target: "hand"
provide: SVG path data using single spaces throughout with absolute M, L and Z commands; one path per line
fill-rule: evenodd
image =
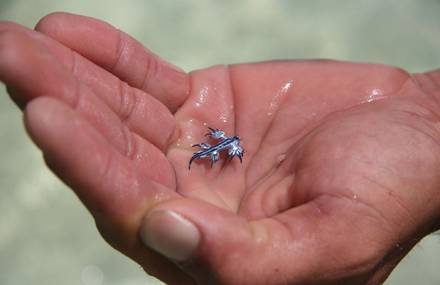
M 214 67 L 186 74 L 157 57 L 133 39 L 104 23 L 90 18 L 59 13 L 44 17 L 33 31 L 12 23 L 0 23 L 0 78 L 6 85 L 14 101 L 24 109 L 26 127 L 31 137 L 42 150 L 48 166 L 74 190 L 91 212 L 103 237 L 113 246 L 139 263 L 149 273 L 170 284 L 380 284 L 400 260 L 422 237 L 438 228 L 440 205 L 440 144 L 440 72 L 411 75 L 402 70 L 388 66 L 330 61 L 283 61 Z M 222 129 L 229 135 L 239 135 L 246 152 L 242 165 L 237 158 L 228 163 L 222 158 L 211 170 L 209 160 L 196 160 L 188 171 L 188 162 L 194 150 L 190 145 L 204 141 L 207 126 Z

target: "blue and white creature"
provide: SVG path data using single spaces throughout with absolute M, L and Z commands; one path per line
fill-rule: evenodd
M 238 136 L 234 136 L 230 137 L 226 136 L 225 132 L 221 130 L 208 127 L 210 132 L 205 135 L 220 141 L 216 144 L 211 146 L 210 144 L 206 143 L 194 144 L 193 147 L 200 147 L 202 150 L 195 152 L 191 158 L 189 164 L 188 168 L 191 169 L 191 163 L 196 159 L 200 159 L 210 157 L 211 161 L 211 168 L 214 163 L 218 161 L 220 157 L 220 153 L 227 150 L 227 154 L 230 161 L 236 156 L 240 159 L 240 162 L 242 162 L 242 158 L 244 154 L 244 149 L 240 145 L 240 139 Z

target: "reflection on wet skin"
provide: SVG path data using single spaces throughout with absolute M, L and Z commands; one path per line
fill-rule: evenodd
M 272 116 L 277 111 L 283 100 L 287 95 L 290 90 L 293 86 L 293 80 L 289 80 L 288 82 L 283 85 L 280 89 L 274 96 L 270 102 L 267 114 L 268 116 Z

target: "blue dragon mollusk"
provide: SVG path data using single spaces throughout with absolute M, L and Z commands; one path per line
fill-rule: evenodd
M 188 167 L 190 170 L 191 165 L 194 160 L 203 158 L 210 157 L 211 161 L 211 168 L 213 164 L 219 160 L 221 151 L 226 151 L 229 159 L 232 160 L 236 155 L 242 163 L 242 158 L 244 154 L 244 149 L 240 145 L 240 137 L 236 136 L 227 137 L 224 131 L 218 129 L 208 128 L 210 132 L 205 135 L 208 136 L 218 141 L 215 145 L 210 145 L 209 143 L 203 142 L 199 144 L 194 144 L 193 147 L 198 147 L 202 149 L 194 153 L 189 161 Z

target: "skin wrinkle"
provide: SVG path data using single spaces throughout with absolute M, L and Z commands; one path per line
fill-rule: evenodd
M 185 75 L 185 90 L 183 95 L 179 103 L 177 104 L 176 105 L 175 110 L 170 109 L 170 111 L 173 115 L 184 105 L 186 101 L 190 96 L 192 88 L 192 85 L 190 77 L 190 73 L 184 73 Z
M 231 69 L 230 71 L 231 66 L 230 65 L 226 65 L 226 73 L 228 77 L 227 80 L 229 82 L 231 98 L 232 104 L 233 114 L 232 114 L 234 122 L 233 129 L 234 134 L 236 134 L 238 132 L 237 125 L 238 118 L 237 117 L 237 113 L 235 95 L 236 94 L 235 92 L 234 83 L 232 79 L 231 78 Z M 247 185 L 246 182 L 245 185 Z
M 271 117 L 271 119 L 259 141 L 258 145 L 248 164 L 251 165 L 253 160 L 258 154 L 267 136 L 270 132 L 272 126 L 275 120 L 277 119 L 281 109 L 285 106 L 284 103 L 284 102 L 288 96 L 284 96 L 283 98 L 282 96 L 282 102 L 280 102 L 279 106 L 275 111 L 275 115 L 274 113 Z M 247 176 L 244 180 L 248 180 Z M 272 169 L 274 166 L 271 167 L 271 168 Z
M 117 80 L 119 81 L 119 87 L 120 107 L 118 113 L 120 114 L 121 122 L 124 123 L 130 119 L 134 110 L 138 100 L 134 90 L 129 87 L 127 83 L 121 80 Z
M 384 185 L 384 184 L 374 180 L 364 175 L 361 175 L 362 178 L 379 187 L 379 189 L 381 188 L 386 190 L 387 195 L 392 198 L 395 203 L 403 210 L 407 217 L 408 220 L 409 219 L 414 223 L 412 224 L 416 224 L 416 219 L 410 214 L 410 210 L 405 206 L 403 201 L 394 193 L 395 191 L 391 188 Z M 407 220 L 406 219 L 402 219 L 405 220 Z
M 270 199 L 268 200 L 267 199 L 268 196 L 272 196 L 272 194 L 269 190 L 274 189 L 275 185 L 276 185 L 283 181 L 285 177 L 284 176 L 280 176 L 273 182 L 266 186 L 263 192 L 263 194 L 262 201 L 270 201 Z M 268 208 L 263 205 L 262 204 L 263 213 L 264 213 L 266 217 L 268 212 L 265 208 Z
M 164 154 L 168 159 L 169 155 L 169 154 L 172 149 L 176 148 L 176 144 L 181 135 L 180 124 L 177 123 L 175 118 L 173 115 L 173 121 L 174 123 L 172 129 L 169 133 L 167 140 L 165 141 Z M 173 171 L 176 172 L 175 168 L 173 166 Z
M 144 76 L 139 86 L 141 90 L 147 90 L 148 85 L 150 80 L 155 77 L 159 70 L 159 65 L 157 60 L 154 55 L 150 55 L 152 56 L 147 57 L 146 61 L 144 65 L 145 67 Z
M 110 73 L 114 73 L 115 70 L 119 64 L 119 63 L 121 60 L 123 53 L 123 52 L 126 47 L 127 43 L 128 42 L 123 40 L 123 33 L 122 31 L 118 29 L 117 31 L 118 37 L 116 46 L 117 46 L 113 64 L 109 67 L 109 71 Z
M 151 74 L 157 74 L 158 68 L 159 68 L 157 60 L 153 54 L 149 55 L 151 56 L 146 57 L 145 68 L 144 74 L 141 81 L 137 85 L 135 82 L 134 87 L 142 90 L 146 90 L 147 84 L 149 77 L 152 77 Z M 127 48 L 128 42 L 127 38 L 128 36 L 120 30 L 117 30 L 118 37 L 116 53 L 113 65 L 111 66 L 109 70 L 111 73 L 115 73 L 115 71 L 119 66 L 121 61 L 124 56 L 124 52 Z
M 232 71 L 231 70 L 232 65 L 227 65 L 227 71 L 229 82 L 232 99 L 233 108 L 234 124 L 234 132 L 238 132 L 239 130 L 239 120 L 238 116 L 239 114 L 238 110 L 238 106 L 236 98 L 237 94 L 235 84 L 234 76 L 231 76 Z M 244 186 L 247 190 L 249 188 L 248 181 L 248 179 L 249 167 L 245 167 L 243 178 L 244 182 Z M 237 206 L 236 212 L 238 213 L 240 209 L 241 207 L 242 209 L 242 203 L 245 199 L 241 199 L 247 194 L 245 193 L 247 192 L 243 191 L 240 201 Z M 248 164 L 250 164 L 252 159 L 253 158 L 250 158 Z
M 401 127 L 409 129 L 413 132 L 418 133 L 422 135 L 428 139 L 435 144 L 435 145 L 440 146 L 440 142 L 431 134 L 425 131 L 420 128 L 415 128 L 417 127 L 407 124 L 403 125 L 401 125 Z M 416 114 L 419 119 L 422 119 L 422 121 L 424 124 L 425 127 L 426 125 L 429 129 L 433 129 L 432 128 L 429 123 L 425 123 L 427 119 L 420 115 Z M 431 199 L 427 201 L 428 203 L 432 201 L 432 199 Z M 434 130 L 434 135 L 436 132 L 436 130 Z M 433 155 L 435 155 L 435 152 L 433 152 Z
M 224 208 L 230 211 L 235 213 L 238 212 L 238 208 L 236 209 L 235 209 L 228 203 L 226 201 L 222 196 L 222 195 L 219 194 L 221 193 L 216 193 L 217 198 L 218 198 L 223 205 L 223 209 Z M 208 188 L 210 187 L 205 187 Z M 188 195 L 190 194 L 189 192 Z
M 267 181 L 267 179 L 269 179 L 271 174 L 273 174 L 276 170 L 275 168 L 271 168 L 266 174 L 252 184 L 253 185 L 247 186 L 250 191 L 255 191 L 255 189 L 256 189 Z M 254 190 L 251 190 L 252 189 Z
M 434 137 L 433 138 L 433 134 L 429 134 L 429 133 L 414 126 L 407 124 L 402 124 L 398 121 L 396 121 L 394 122 L 400 124 L 400 127 L 403 128 L 411 130 L 413 132 L 418 133 L 422 135 L 430 140 L 435 144 L 439 146 L 440 146 L 440 141 Z M 423 120 L 420 120 L 424 122 L 424 126 L 426 126 L 430 129 L 432 129 L 433 128 L 429 126 L 430 124 L 425 123 L 426 119 L 425 120 L 422 116 L 418 115 L 418 119 L 422 119 Z M 434 134 L 436 131 L 437 130 L 434 130 Z
M 383 244 L 371 241 L 373 240 L 369 240 L 373 249 L 377 249 L 373 252 L 371 251 L 368 252 L 373 254 L 370 256 L 366 255 L 358 256 L 361 258 L 362 262 L 358 264 L 354 264 L 348 267 L 345 264 L 343 269 L 335 270 L 331 271 L 331 274 L 328 274 L 329 277 L 333 277 L 338 274 L 338 272 L 346 273 L 347 271 L 352 272 L 352 276 L 359 276 L 359 273 L 362 272 L 366 274 L 370 271 L 375 271 L 375 269 L 382 261 L 384 257 L 380 257 L 380 251 L 378 251 L 379 247 L 377 247 Z M 310 202 L 315 204 L 318 209 L 320 213 L 324 213 L 328 218 L 334 218 L 334 216 L 327 211 L 322 207 L 317 199 Z M 324 195 L 320 197 L 335 199 L 341 201 L 341 197 L 337 195 Z M 335 256 L 333 253 L 333 261 L 340 261 L 343 257 L 339 255 Z M 346 199 L 346 202 L 351 203 L 353 199 L 343 197 L 343 199 Z M 352 224 L 351 227 L 357 227 L 357 224 Z M 368 215 L 375 220 L 378 218 Z M 375 254 L 376 251 L 379 255 Z M 367 208 L 371 208 L 369 205 Z M 382 226 L 381 229 L 385 229 Z M 367 205 L 366 203 L 362 205 Z M 358 228 L 359 231 L 362 230 Z
M 99 185 L 100 184 L 105 185 L 108 181 L 112 181 L 112 177 L 108 177 L 110 176 L 112 167 L 113 167 L 114 161 L 115 156 L 111 155 L 107 152 L 105 152 L 104 158 L 105 156 L 104 163 L 100 165 L 102 165 L 102 167 L 98 168 L 99 172 L 96 178 L 96 182 L 97 180 Z M 98 213 L 102 211 L 102 209 L 96 208 L 97 205 L 95 203 L 95 208 L 94 210 L 98 212 Z M 83 192 L 83 198 L 87 198 L 85 194 L 87 192 Z M 106 139 L 106 143 L 108 143 Z M 93 205 L 92 203 L 89 204 Z
M 75 87 L 75 97 L 73 98 L 77 99 L 73 102 L 72 109 L 79 112 L 80 113 L 84 113 L 82 112 L 84 111 L 80 110 L 82 101 L 84 97 L 84 92 L 80 89 L 85 89 L 89 90 L 90 93 L 94 95 L 94 93 L 88 89 L 89 88 L 85 85 L 80 84 L 80 83 L 77 78 L 73 77 L 73 78 L 76 82 Z M 123 146 L 118 145 L 114 145 L 115 149 L 120 153 L 125 154 L 126 150 L 127 149 L 123 149 Z M 91 123 L 93 128 L 97 129 L 98 132 L 100 132 L 95 125 L 86 114 L 86 120 Z M 99 101 L 101 100 L 95 96 L 93 97 Z M 112 145 L 114 144 L 110 142 L 109 142 L 107 137 L 106 140 L 107 141 Z M 121 126 L 125 127 L 125 124 Z M 119 120 L 118 116 L 116 118 Z
M 426 75 L 429 79 L 430 78 L 434 85 L 438 88 L 440 88 L 440 83 L 438 82 L 437 81 L 437 80 L 433 75 L 432 73 L 426 73 Z
M 143 196 L 139 194 L 141 190 L 140 187 L 140 179 L 137 177 L 141 174 L 137 171 L 128 172 L 126 171 L 119 171 L 122 169 L 114 162 L 117 162 L 116 156 L 112 155 L 108 155 L 108 163 L 107 161 L 103 173 L 98 177 L 102 177 L 100 181 L 101 189 L 107 190 L 112 188 L 112 195 L 115 201 L 118 201 L 124 204 L 132 202 L 131 197 L 126 193 L 127 188 L 136 193 L 137 198 L 143 200 Z M 142 208 L 130 208 L 130 214 L 124 213 L 121 207 L 114 207 L 107 203 L 103 204 L 98 204 L 100 214 L 103 220 L 105 215 L 111 215 L 118 222 L 118 234 L 125 235 L 129 232 L 137 231 L 141 220 L 142 211 L 138 210 Z M 120 176 L 129 177 L 134 179 L 125 179 L 129 183 L 117 183 L 115 186 L 114 176 Z M 137 237 L 135 236 L 126 236 L 122 242 L 126 245 L 136 241 Z M 148 181 L 141 180 L 150 186 L 156 182 L 152 180 L 146 180 Z M 83 193 L 84 196 L 89 195 L 88 191 Z
M 283 200 L 281 202 L 280 195 L 278 192 L 276 204 L 278 208 L 278 212 L 284 211 L 288 209 L 293 206 L 295 201 L 293 200 L 294 198 L 293 192 L 294 192 L 296 188 L 295 185 L 295 175 L 296 174 L 292 173 L 287 175 L 279 182 L 281 183 L 285 181 L 287 179 L 291 180 L 291 181 L 288 186 L 286 186 L 286 194 L 281 196 Z M 289 202 L 285 204 L 284 199 L 288 201 Z
M 313 197 L 312 202 L 316 203 L 316 199 L 321 198 L 326 198 L 339 199 L 339 201 L 345 200 L 347 202 L 356 204 L 368 210 L 366 212 L 372 213 L 371 217 L 376 220 L 385 225 L 386 226 L 379 227 L 383 230 L 388 229 L 392 229 L 394 225 L 390 224 L 387 220 L 385 215 L 368 202 L 363 200 L 359 195 L 357 199 L 352 198 L 355 193 L 347 189 L 345 190 L 351 193 L 345 193 L 345 191 L 339 192 L 337 194 L 328 192 L 324 194 L 319 194 L 318 197 Z M 388 234 L 392 237 L 393 230 L 387 230 Z M 321 210 L 322 211 L 321 207 L 319 207 Z M 375 213 L 375 215 L 372 214 Z
M 173 144 L 178 138 L 178 131 L 177 134 L 176 134 L 177 124 L 174 116 L 173 115 L 173 120 L 171 130 L 169 131 L 167 136 L 165 140 L 164 139 L 164 144 L 162 147 L 158 148 L 163 152 L 164 156 L 168 157 L 168 152 L 170 148 Z M 172 166 L 173 172 L 175 172 L 175 168 L 173 167 Z
M 73 110 L 81 112 L 80 111 L 79 109 L 80 107 L 81 100 L 83 100 L 83 92 L 80 91 L 81 86 L 76 77 L 73 77 L 74 82 L 75 81 L 73 94 L 73 98 L 71 102 L 69 102 L 69 104 Z M 85 87 L 84 87 L 82 88 L 87 88 Z
M 278 215 L 274 215 L 274 216 L 267 219 L 271 219 L 269 220 L 274 221 L 282 227 L 287 235 L 286 241 L 287 240 L 296 241 L 296 236 L 292 233 L 291 226 Z M 269 240 L 273 241 L 273 240 L 272 236 Z M 278 234 L 278 231 L 277 232 Z
M 234 123 L 232 127 L 232 134 L 230 135 L 238 135 L 237 124 L 236 116 L 235 99 L 235 95 L 233 86 L 231 78 L 231 74 L 230 67 L 229 65 L 225 65 L 227 77 L 225 81 L 229 83 L 229 94 L 231 94 L 232 108 L 233 112 L 232 115 L 232 119 Z M 228 159 L 222 161 L 221 167 L 222 171 L 229 163 Z M 246 178 L 245 176 L 245 180 L 244 184 L 246 188 Z M 244 195 L 243 193 L 242 196 Z M 229 204 L 228 207 L 229 209 Z
M 270 197 L 277 197 L 277 200 L 279 200 L 279 192 L 277 196 L 272 195 L 275 194 L 269 190 L 273 189 L 278 190 L 275 186 L 283 182 L 284 180 L 289 178 L 289 175 L 280 176 L 280 177 L 275 181 L 266 187 L 266 188 L 263 192 L 262 203 L 264 203 L 264 201 L 271 201 Z M 276 204 L 277 210 L 269 215 L 269 211 L 267 208 L 273 206 L 266 203 L 262 204 L 262 208 L 263 212 L 267 218 L 268 217 L 273 216 L 285 210 L 290 208 L 292 201 L 291 202 L 290 200 L 288 205 L 283 207 L 282 209 L 280 206 L 280 202 L 276 200 Z M 289 196 L 290 190 L 292 186 L 294 183 L 294 179 L 292 179 L 292 182 L 286 190 L 287 194 L 282 196 L 288 198 Z
M 256 188 L 260 185 L 264 183 L 270 176 L 274 172 L 279 168 L 282 167 L 279 165 L 282 165 L 286 163 L 286 160 L 284 160 L 281 164 L 279 163 L 274 163 L 272 167 L 260 178 L 256 180 L 253 184 L 247 186 L 249 189 Z M 289 152 L 293 149 L 294 149 L 296 144 L 293 144 L 292 146 L 288 148 L 288 152 Z M 288 139 L 286 139 L 286 141 L 291 141 Z M 282 141 L 280 144 L 284 144 Z M 247 174 L 246 177 L 247 179 Z
M 230 86 L 229 91 L 231 95 L 232 109 L 233 109 L 232 118 L 233 122 L 234 122 L 232 131 L 232 135 L 238 135 L 237 124 L 237 115 L 235 98 L 235 94 L 233 86 L 233 81 L 231 80 L 230 69 L 230 65 L 225 65 L 227 77 L 226 82 L 230 83 L 228 85 Z M 229 161 L 228 160 L 224 160 L 221 166 L 222 171 L 226 166 L 227 166 Z M 245 188 L 246 186 L 246 177 L 244 177 L 245 183 L 244 181 Z M 241 200 L 241 198 L 244 194 L 240 197 Z
M 170 139 L 168 146 L 165 153 L 166 153 L 167 158 L 169 156 L 169 152 L 174 148 L 176 148 L 176 144 L 180 137 L 182 133 L 181 126 L 181 124 L 178 124 L 174 115 L 180 108 L 180 107 L 184 105 L 189 98 L 192 93 L 193 87 L 193 74 L 191 71 L 187 76 L 187 96 L 184 98 L 179 106 L 174 112 L 171 109 L 170 111 L 173 115 L 174 120 L 176 121 L 173 132 L 172 131 L 169 139 Z M 185 149 L 182 145 L 181 149 L 183 150 Z
M 264 203 L 266 202 L 262 199 L 259 199 L 259 203 L 258 204 L 265 217 L 269 217 L 267 215 L 267 210 Z M 256 220 L 260 219 L 258 216 Z M 264 194 L 266 194 L 265 192 Z
M 428 119 L 428 117 L 425 113 L 421 112 L 424 111 L 428 113 L 438 120 L 435 122 L 440 121 L 440 111 L 433 107 L 432 105 L 436 103 L 432 98 L 428 98 L 427 102 L 426 99 L 421 100 L 417 100 L 417 101 L 414 100 L 410 103 L 414 106 L 420 107 L 416 109 L 414 108 L 414 111 L 410 110 L 401 110 L 403 111 L 407 111 L 408 113 L 412 112 L 416 115 L 422 118 Z M 424 94 L 426 93 L 423 91 L 419 91 L 419 93 Z
M 438 107 L 440 107 L 440 97 L 434 95 L 431 91 L 427 89 L 425 84 L 422 83 L 422 78 L 426 78 L 426 74 L 412 74 L 410 78 L 415 85 L 421 90 L 423 91 L 422 93 L 435 102 Z M 433 83 L 430 77 L 427 78 L 431 84 Z
M 424 124 L 426 125 L 429 125 L 438 121 L 440 121 L 438 118 L 436 120 L 434 119 L 439 114 L 436 114 L 430 110 L 420 105 L 420 107 L 424 110 L 428 111 L 430 114 L 420 114 L 419 112 L 411 110 L 407 110 L 403 109 L 402 110 L 398 109 L 393 110 L 399 113 L 406 114 L 412 117 L 416 117 L 416 119 L 419 119 L 424 122 L 428 121 L 429 122 Z M 430 119 L 429 116 L 430 115 L 434 118 L 433 119 Z
M 67 63 L 71 65 L 69 66 L 68 67 L 68 68 L 74 77 L 77 78 L 76 73 L 77 75 L 77 58 L 78 54 L 74 51 L 75 50 L 69 49 L 71 55 L 70 58 L 70 63 Z
M 118 89 L 120 101 L 120 105 L 119 109 L 117 113 L 120 117 L 121 122 L 123 123 L 130 118 L 130 116 L 136 105 L 137 97 L 134 92 L 125 81 L 118 79 L 118 83 L 119 87 Z M 79 77 L 77 68 L 78 64 L 77 65 L 78 60 L 87 60 L 84 58 L 78 58 L 81 56 L 75 51 L 69 48 L 68 50 L 71 52 L 71 60 L 69 68 L 73 76 L 77 81 Z M 122 47 L 118 58 L 115 62 L 114 66 L 119 62 L 122 51 Z M 118 33 L 121 34 L 121 32 Z
M 118 80 L 118 91 L 119 105 L 119 109 L 117 113 L 120 117 L 122 123 L 123 122 L 127 121 L 129 115 L 127 111 L 127 109 L 131 109 L 131 107 L 127 107 L 127 104 L 129 104 L 129 99 L 127 98 L 128 94 L 126 94 L 127 90 L 125 90 L 124 82 L 122 80 Z
M 125 144 L 125 151 L 124 155 L 130 159 L 131 160 L 133 160 L 135 157 L 136 152 L 137 148 L 137 144 L 136 140 L 131 132 L 126 125 L 122 124 L 121 125 L 121 132 L 123 135 L 124 140 Z
M 125 81 L 118 80 L 119 90 L 120 105 L 119 110 L 116 110 L 121 122 L 123 123 L 130 119 L 131 115 L 134 110 L 137 103 L 138 98 L 136 94 L 135 95 L 135 90 L 130 87 Z M 72 54 L 72 59 L 69 67 L 72 73 L 76 80 L 78 80 L 77 72 L 77 63 L 79 59 L 79 54 L 73 50 L 69 49 Z M 123 47 L 124 46 L 121 41 L 120 46 L 120 56 L 122 55 Z M 116 63 L 115 61 L 115 66 L 120 61 L 119 57 Z M 121 35 L 121 32 L 118 33 Z M 80 59 L 83 60 L 83 58 Z

